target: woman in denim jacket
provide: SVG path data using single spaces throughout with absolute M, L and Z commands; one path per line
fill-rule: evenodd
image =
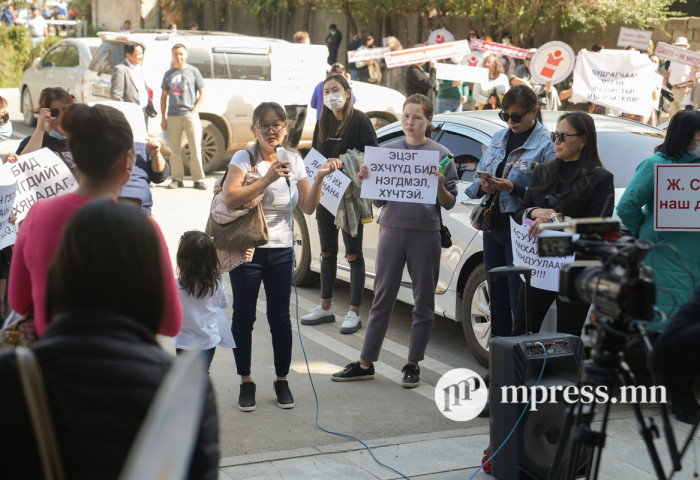
M 502 100 L 502 110 L 498 115 L 510 127 L 495 134 L 487 150 L 480 160 L 478 170 L 488 172 L 490 177 L 479 176 L 466 191 L 467 197 L 478 198 L 487 195 L 486 203 L 490 204 L 497 195 L 498 200 L 492 209 L 492 231 L 483 233 L 484 268 L 486 272 L 494 268 L 513 264 L 510 230 L 510 213 L 516 211 L 530 183 L 534 170 L 542 163 L 553 160 L 556 156 L 549 132 L 544 129 L 536 95 L 533 90 L 524 85 L 517 85 L 508 90 Z M 516 276 L 498 277 L 490 287 L 491 331 L 492 336 L 510 336 L 519 292 L 519 280 Z

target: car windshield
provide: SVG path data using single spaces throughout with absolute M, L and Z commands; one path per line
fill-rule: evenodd
M 613 173 L 615 188 L 626 188 L 641 161 L 653 155 L 655 147 L 662 143 L 664 139 L 654 136 L 629 132 L 598 132 L 598 149 L 601 160 L 606 168 Z

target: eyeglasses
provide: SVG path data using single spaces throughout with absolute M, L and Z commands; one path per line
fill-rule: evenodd
M 526 115 L 530 112 L 529 110 L 521 114 L 514 113 L 512 114 L 507 113 L 503 111 L 500 111 L 498 115 L 501 120 L 505 122 L 511 121 L 514 123 L 520 123 L 525 115 Z
M 562 132 L 561 132 L 556 131 L 551 133 L 551 139 L 554 144 L 558 141 L 563 143 L 566 139 L 566 137 L 575 136 L 583 136 L 583 134 L 569 134 Z
M 260 125 L 256 126 L 257 129 L 262 132 L 278 134 L 285 126 L 285 124 L 272 124 L 270 125 Z
M 5 113 L 6 114 L 0 115 L 0 124 L 6 124 L 9 120 L 9 114 Z
M 51 109 L 50 112 L 50 116 L 54 118 L 58 118 L 62 111 L 58 109 Z

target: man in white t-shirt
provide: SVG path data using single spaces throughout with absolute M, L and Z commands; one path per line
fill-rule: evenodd
M 48 38 L 49 35 L 48 30 L 48 24 L 45 19 L 41 16 L 38 8 L 34 7 L 31 12 L 32 16 L 27 22 L 27 24 L 33 46 L 34 46 Z

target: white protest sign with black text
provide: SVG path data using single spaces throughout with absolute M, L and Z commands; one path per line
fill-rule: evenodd
M 530 62 L 530 73 L 535 82 L 542 84 L 550 83 L 555 84 L 559 83 L 565 80 L 573 70 L 576 58 L 573 50 L 568 44 L 558 41 L 553 41 L 543 44 L 534 54 Z
M 695 67 L 700 67 L 700 54 L 689 50 L 673 46 L 663 42 L 658 42 L 654 53 L 661 58 L 688 65 Z
M 17 236 L 15 226 L 10 223 L 9 219 L 12 207 L 15 197 L 17 183 L 16 182 L 9 185 L 0 185 L 0 249 L 3 249 L 11 245 L 14 245 Z
M 651 101 L 655 70 L 647 55 L 643 55 L 633 51 L 615 50 L 606 50 L 602 52 L 580 52 L 574 74 L 573 93 L 572 98 L 574 102 L 587 101 L 625 113 L 646 116 L 651 110 Z
M 414 64 L 419 64 L 442 59 L 462 56 L 470 53 L 469 41 L 465 40 L 460 41 L 423 46 L 394 51 L 386 52 L 384 56 L 387 68 L 392 68 Z
M 275 94 L 287 104 L 307 105 L 318 82 L 326 77 L 328 50 L 325 45 L 311 45 L 276 43 L 271 45 L 270 57 L 272 86 L 276 90 Z
M 48 148 L 43 148 L 38 151 L 19 156 L 16 163 L 7 163 L 0 167 L 0 178 L 7 179 L 17 182 L 16 195 L 13 207 L 13 212 L 19 222 L 25 218 L 31 206 L 38 200 L 62 195 L 77 190 L 78 184 L 71 172 L 62 160 Z
M 440 159 L 438 151 L 410 150 L 369 147 L 365 147 L 365 162 L 369 171 L 369 177 L 362 182 L 361 198 L 402 202 L 425 203 L 436 203 L 438 182 L 437 176 L 431 173 L 434 169 L 438 168 Z
M 347 52 L 348 62 L 354 63 L 357 62 L 364 62 L 369 60 L 378 59 L 383 59 L 385 53 L 390 51 L 389 47 L 383 47 L 381 48 L 371 48 L 356 50 L 352 50 Z
M 447 80 L 468 82 L 483 83 L 488 82 L 488 69 L 479 67 L 441 63 L 436 63 L 436 77 L 440 80 Z
M 651 40 L 653 32 L 633 29 L 624 27 L 621 27 L 618 39 L 616 46 L 624 48 L 631 46 L 646 52 L 649 47 L 649 41 Z
M 340 171 L 335 171 L 328 175 L 324 178 L 321 193 L 320 204 L 335 216 L 341 200 L 352 180 Z M 306 174 L 311 185 L 313 183 L 319 169 L 327 160 L 321 153 L 312 148 L 304 159 Z
M 654 200 L 655 198 L 654 212 L 655 230 L 676 231 L 700 231 L 700 171 L 700 164 L 655 164 Z
M 559 288 L 560 265 L 574 261 L 574 256 L 564 257 L 539 257 L 538 252 L 537 237 L 532 237 L 528 235 L 529 225 L 526 224 L 520 225 L 510 218 L 513 260 L 513 265 L 532 267 L 531 286 L 537 288 L 557 292 Z M 542 231 L 540 236 L 544 237 L 551 236 L 571 236 L 563 232 L 553 231 Z

